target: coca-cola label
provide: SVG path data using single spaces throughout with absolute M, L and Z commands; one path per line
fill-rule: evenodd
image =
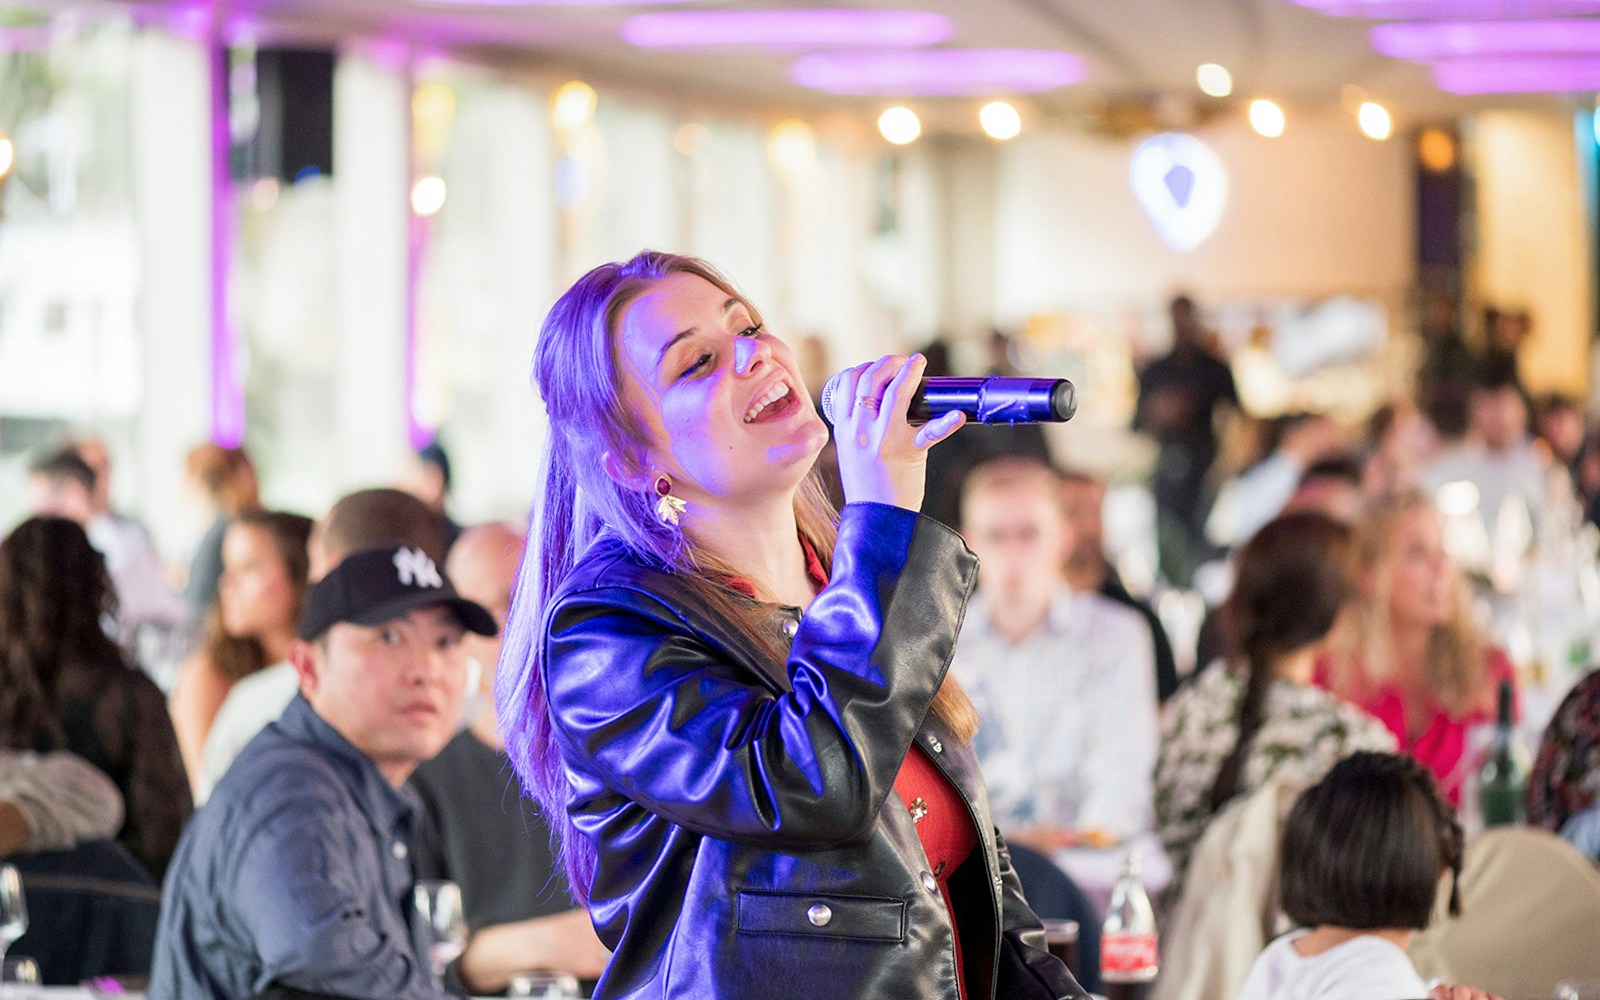
M 1103 973 L 1142 973 L 1155 970 L 1158 966 L 1158 937 L 1156 933 L 1138 934 L 1107 933 L 1103 935 L 1101 942 L 1101 964 Z

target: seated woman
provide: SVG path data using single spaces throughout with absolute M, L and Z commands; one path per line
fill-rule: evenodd
M 267 511 L 247 511 L 239 514 L 227 527 L 223 538 L 221 575 L 217 598 L 208 615 L 205 644 L 186 662 L 168 706 L 197 804 L 203 803 L 220 774 L 208 774 L 204 766 L 213 726 L 235 683 L 274 664 L 286 663 L 307 584 L 308 550 L 312 521 L 296 514 Z
M 1343 757 L 1363 749 L 1393 750 L 1395 741 L 1376 720 L 1312 685 L 1314 658 L 1345 603 L 1348 592 L 1347 561 L 1349 529 L 1323 514 L 1297 513 L 1279 517 L 1262 528 L 1238 553 L 1236 586 L 1221 613 L 1238 657 L 1223 668 L 1208 669 L 1178 692 L 1162 709 L 1162 739 L 1155 779 L 1157 831 L 1172 863 L 1173 877 L 1166 894 L 1169 904 L 1179 900 L 1191 852 L 1212 819 L 1231 803 L 1278 779 L 1312 783 Z
M 1529 824 L 1560 833 L 1574 817 L 1600 804 L 1600 670 L 1586 676 L 1566 695 L 1554 714 L 1544 734 L 1528 779 L 1527 818 Z
M 1047 945 L 993 825 L 971 739 L 978 722 L 970 701 L 947 672 L 977 564 L 956 533 L 921 514 L 927 450 L 961 425 L 956 414 L 913 427 L 906 413 L 925 362 L 894 355 L 844 372 L 833 415 L 846 507 L 836 514 L 811 470 L 828 437 L 789 349 L 727 280 L 701 260 L 650 252 L 588 272 L 552 308 L 538 340 L 534 369 L 552 422 L 542 501 L 511 608 L 496 689 L 508 756 L 561 839 L 572 890 L 612 955 L 595 997 L 894 997 L 898 1000 L 1041 1000 L 1085 996 Z
M 0 545 L 0 688 L 0 748 L 44 752 L 67 749 L 109 776 L 123 798 L 127 810 L 117 838 L 159 882 L 192 809 L 190 790 L 162 694 L 152 681 L 129 664 L 102 624 L 115 616 L 116 601 L 103 559 L 76 522 L 60 518 L 34 518 L 22 523 Z
M 73 754 L 63 751 L 44 754 L 0 749 L 0 858 L 19 853 L 68 850 L 85 842 L 112 838 L 122 826 L 124 811 L 121 795 L 106 775 Z
M 1374 500 L 1359 523 L 1355 543 L 1356 595 L 1349 614 L 1331 641 L 1329 654 L 1317 664 L 1317 682 L 1383 721 L 1404 751 L 1431 769 L 1451 803 L 1459 805 L 1464 777 L 1471 766 L 1466 750 L 1466 732 L 1475 725 L 1494 721 L 1499 683 L 1513 677 L 1513 667 L 1504 653 L 1493 647 L 1473 620 L 1464 580 L 1444 550 L 1441 522 L 1430 500 L 1421 492 L 1407 491 Z
M 1280 885 L 1284 912 L 1302 928 L 1275 940 L 1256 958 L 1238 1000 L 1413 1000 L 1430 994 L 1406 953 L 1413 933 L 1430 923 L 1443 873 L 1452 875 L 1450 914 L 1460 912 L 1454 879 L 1459 878 L 1463 854 L 1463 832 L 1429 772 L 1412 759 L 1400 755 L 1359 752 L 1342 761 L 1297 800 L 1284 827 L 1280 860 Z M 1434 995 L 1467 1000 L 1486 996 L 1466 987 L 1439 987 Z

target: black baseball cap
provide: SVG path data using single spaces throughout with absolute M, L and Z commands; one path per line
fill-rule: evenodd
M 298 637 L 310 642 L 341 621 L 372 627 L 399 618 L 412 609 L 440 605 L 452 611 L 466 630 L 485 636 L 495 636 L 499 630 L 495 619 L 483 606 L 461 597 L 430 556 L 413 546 L 391 546 L 360 551 L 349 555 L 309 590 L 298 626 Z

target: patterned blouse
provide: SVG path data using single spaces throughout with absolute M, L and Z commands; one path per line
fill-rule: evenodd
M 1219 662 L 1204 670 L 1167 702 L 1162 711 L 1162 740 L 1155 776 L 1155 806 L 1157 832 L 1173 867 L 1166 898 L 1169 904 L 1178 901 L 1191 854 L 1213 816 L 1208 804 L 1211 788 L 1238 735 L 1237 718 L 1246 680 L 1244 673 Z M 1318 780 L 1337 762 L 1357 750 L 1395 752 L 1396 740 L 1383 724 L 1359 709 L 1318 688 L 1279 679 L 1268 692 L 1264 722 L 1255 737 L 1243 767 L 1235 801 L 1247 796 L 1273 779 L 1281 778 L 1310 784 Z
M 1559 832 L 1571 817 L 1600 803 L 1600 671 L 1583 678 L 1565 698 L 1557 710 L 1544 736 L 1528 781 L 1527 815 L 1529 824 Z

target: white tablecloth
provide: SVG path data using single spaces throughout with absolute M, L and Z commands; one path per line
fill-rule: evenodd
M 1136 837 L 1129 843 L 1110 848 L 1077 847 L 1060 850 L 1053 855 L 1054 862 L 1072 878 L 1093 903 L 1101 919 L 1105 916 L 1117 880 L 1120 874 L 1123 856 L 1130 847 L 1137 850 L 1141 863 L 1141 880 L 1153 903 L 1171 880 L 1171 865 L 1154 833 L 1145 833 Z

